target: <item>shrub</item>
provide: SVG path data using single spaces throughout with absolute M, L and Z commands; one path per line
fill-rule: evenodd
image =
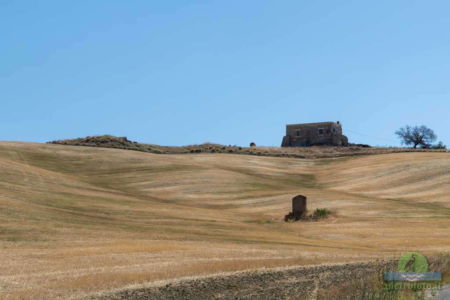
M 317 208 L 313 213 L 312 218 L 315 219 L 319 219 L 328 217 L 329 214 L 330 216 L 331 211 L 325 208 Z
M 431 146 L 432 149 L 447 149 L 446 144 L 445 146 L 441 140 L 438 144 Z

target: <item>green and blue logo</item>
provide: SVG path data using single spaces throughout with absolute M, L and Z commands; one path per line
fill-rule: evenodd
M 408 282 L 429 281 L 441 281 L 441 272 L 428 272 L 428 262 L 425 256 L 417 252 L 408 252 L 403 255 L 399 260 L 397 268 L 398 272 L 384 272 L 384 281 L 404 281 Z

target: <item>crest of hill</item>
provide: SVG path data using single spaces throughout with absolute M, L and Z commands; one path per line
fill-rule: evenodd
M 360 155 L 381 154 L 404 152 L 448 152 L 448 150 L 424 149 L 401 148 L 395 147 L 370 147 L 367 145 L 354 144 L 346 147 L 338 146 L 323 146 L 301 147 L 242 147 L 234 145 L 224 145 L 212 143 L 206 143 L 194 145 L 180 146 L 162 146 L 158 145 L 141 143 L 129 140 L 127 137 L 118 137 L 110 135 L 102 135 L 100 136 L 90 136 L 82 138 L 59 140 L 48 142 L 50 144 L 111 148 L 130 150 L 159 154 L 208 153 L 220 153 L 239 154 L 280 157 L 307 158 L 328 158 L 350 156 Z
M 150 145 L 143 144 L 136 142 L 128 140 L 127 137 L 118 137 L 110 135 L 102 135 L 100 136 L 89 136 L 84 138 L 80 138 L 64 140 L 51 141 L 50 144 L 57 144 L 77 146 L 104 147 L 102 148 L 115 148 L 122 149 L 139 151 L 148 152 L 152 152 L 156 150 L 155 148 Z

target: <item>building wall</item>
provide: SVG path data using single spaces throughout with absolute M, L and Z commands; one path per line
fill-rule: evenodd
M 340 123 L 336 122 L 323 122 L 321 123 L 293 124 L 286 126 L 286 135 L 283 139 L 282 146 L 301 146 L 324 145 L 333 145 L 338 146 L 345 145 L 347 140 L 345 136 L 342 133 L 342 127 Z

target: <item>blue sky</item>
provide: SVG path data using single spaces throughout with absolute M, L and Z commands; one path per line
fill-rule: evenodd
M 1 106 L 0 139 L 42 142 L 51 140 L 101 134 L 114 134 L 143 142 L 167 145 L 183 145 L 207 142 L 246 145 L 253 141 L 260 145 L 280 145 L 286 124 L 321 121 L 340 121 L 351 142 L 379 145 L 399 145 L 394 131 L 407 124 L 424 124 L 435 130 L 439 138 L 450 147 L 450 1 L 338 1 L 262 1 L 222 1 L 138 1 L 99 0 L 93 1 L 20 1 L 0 0 L 0 102 Z

